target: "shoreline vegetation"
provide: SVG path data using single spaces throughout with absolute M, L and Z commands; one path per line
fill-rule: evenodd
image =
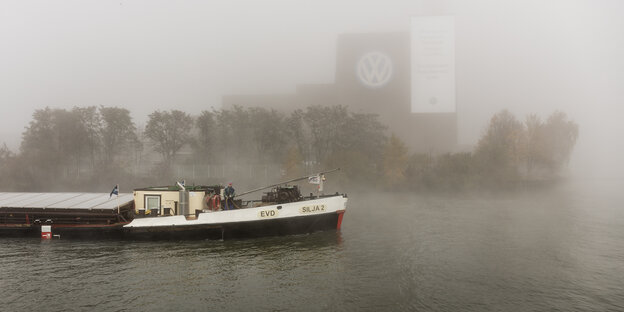
M 23 134 L 19 152 L 12 152 L 5 144 L 0 147 L 0 188 L 4 191 L 107 191 L 111 185 L 123 183 L 127 190 L 147 185 L 158 185 L 184 178 L 191 182 L 206 184 L 232 181 L 252 187 L 337 167 L 342 168 L 342 173 L 332 180 L 341 187 L 368 187 L 396 191 L 431 191 L 454 192 L 477 190 L 511 190 L 521 187 L 539 187 L 557 184 L 565 170 L 579 134 L 578 125 L 559 110 L 544 119 L 532 113 L 522 121 L 505 109 L 492 117 L 473 151 L 438 154 L 411 153 L 399 137 L 391 133 L 375 114 L 353 113 L 343 106 L 311 106 L 288 113 L 259 107 L 204 110 L 197 117 L 178 110 L 152 112 L 145 127 L 138 127 L 132 120 L 129 109 L 115 107 L 93 106 L 68 110 L 47 108 L 36 110 Z

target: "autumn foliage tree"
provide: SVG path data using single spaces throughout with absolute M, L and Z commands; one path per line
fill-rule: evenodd
M 383 176 L 384 184 L 389 187 L 394 188 L 405 183 L 406 179 L 406 170 L 408 166 L 409 155 L 408 150 L 404 143 L 395 135 L 393 134 L 384 148 L 383 157 Z
M 284 174 L 285 178 L 290 179 L 296 178 L 301 176 L 305 174 L 303 167 L 303 158 L 299 152 L 299 151 L 294 145 L 288 148 L 284 161 L 283 166 Z
M 459 191 L 482 188 L 493 189 L 507 188 L 532 182 L 555 181 L 565 169 L 579 134 L 579 126 L 559 110 L 544 120 L 533 114 L 521 121 L 508 111 L 501 111 L 491 118 L 474 151 L 442 154 L 412 154 L 397 135 L 387 135 L 387 128 L 375 114 L 356 113 L 343 106 L 314 105 L 288 113 L 260 107 L 239 107 L 205 110 L 197 118 L 178 110 L 152 112 L 143 132 L 137 129 L 127 109 L 114 107 L 85 107 L 68 110 L 48 108 L 36 110 L 22 137 L 19 153 L 13 153 L 5 146 L 0 147 L 0 183 L 7 189 L 51 190 L 80 189 L 85 185 L 97 185 L 104 179 L 108 188 L 112 180 L 124 179 L 138 181 L 140 186 L 155 180 L 145 180 L 155 177 L 159 180 L 172 178 L 174 160 L 181 159 L 176 165 L 176 174 L 184 175 L 191 172 L 184 167 L 191 167 L 199 182 L 215 173 L 224 175 L 255 179 L 254 183 L 262 183 L 285 177 L 289 178 L 338 167 L 342 168 L 341 174 L 331 182 L 351 185 L 358 184 L 368 187 L 384 187 L 392 189 Z M 144 139 L 148 142 L 147 153 L 160 153 L 162 163 L 151 163 L 140 158 Z M 191 147 L 192 154 L 182 154 L 183 147 Z M 257 179 L 258 173 L 262 175 L 263 182 Z
M 549 163 L 548 155 L 547 148 L 548 150 L 546 135 L 546 129 L 544 124 L 540 117 L 535 114 L 529 114 L 525 121 L 526 132 L 525 141 L 525 148 L 526 171 L 527 175 L 532 175 L 536 169 Z
M 494 186 L 512 184 L 518 180 L 518 166 L 521 160 L 522 143 L 524 142 L 524 128 L 522 123 L 516 119 L 516 117 L 507 110 L 503 110 L 492 117 L 485 133 L 481 138 L 478 143 L 475 154 L 480 175 L 484 183 Z
M 491 120 L 485 133 L 480 140 L 476 149 L 475 158 L 483 184 L 493 186 L 510 185 L 522 179 L 526 180 L 537 179 L 543 180 L 556 178 L 561 169 L 566 165 L 578 137 L 578 125 L 572 121 L 569 121 L 566 115 L 559 111 L 554 112 L 544 124 L 536 114 L 529 115 L 523 123 L 518 121 L 509 111 L 505 110 L 494 115 Z
M 563 166 L 567 165 L 569 161 L 571 153 L 577 141 L 579 130 L 578 124 L 568 119 L 566 114 L 560 111 L 556 111 L 548 118 L 544 126 L 544 137 L 546 152 L 545 152 L 550 162 L 552 171 L 557 171 Z

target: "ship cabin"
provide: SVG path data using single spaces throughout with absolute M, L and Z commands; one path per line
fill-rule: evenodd
M 182 215 L 190 219 L 195 218 L 200 212 L 209 210 L 209 199 L 216 194 L 219 199 L 222 195 L 224 187 L 220 185 L 206 186 L 202 185 L 182 186 L 177 184 L 172 186 L 160 186 L 135 189 L 134 194 L 135 211 L 136 217 L 148 217 L 165 216 Z
M 171 216 L 182 215 L 189 219 L 193 219 L 203 212 L 210 212 L 219 211 L 223 209 L 224 191 L 225 187 L 221 185 L 214 185 L 210 186 L 200 185 L 187 186 L 177 185 L 171 186 L 160 186 L 135 189 L 134 191 L 135 217 L 139 218 L 146 217 Z M 286 203 L 315 198 L 312 194 L 307 198 L 302 197 L 297 186 L 274 186 L 270 191 L 263 194 L 261 200 L 247 200 L 235 199 L 233 205 L 235 209 L 249 208 L 270 205 Z

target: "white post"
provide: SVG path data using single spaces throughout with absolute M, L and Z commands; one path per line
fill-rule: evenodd
M 116 198 L 118 209 L 118 214 L 120 214 L 120 207 L 118 197 L 119 197 L 118 193 L 119 195 L 119 188 L 117 184 L 117 191 Z

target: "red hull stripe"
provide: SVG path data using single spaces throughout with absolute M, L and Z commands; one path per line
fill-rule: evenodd
M 53 224 L 51 228 L 109 228 L 121 226 L 128 224 L 130 222 L 119 222 L 121 223 L 109 224 Z M 31 224 L 0 224 L 0 228 L 30 228 L 35 226 Z
M 116 227 L 125 225 L 129 223 L 130 222 L 118 222 L 120 223 L 102 225 L 104 224 L 62 224 L 52 225 L 52 228 L 99 228 Z
M 337 228 L 337 230 L 339 230 L 341 229 L 341 225 L 345 211 L 343 210 L 339 211 L 337 211 L 338 215 Z

